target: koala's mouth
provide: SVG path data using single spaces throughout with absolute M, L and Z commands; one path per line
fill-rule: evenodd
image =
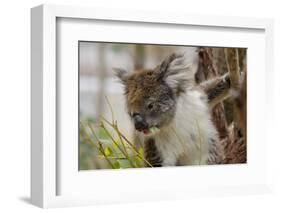
M 147 129 L 137 130 L 143 133 L 145 135 L 153 135 L 159 132 L 160 131 L 159 127 L 155 126 L 151 126 L 153 127 L 145 128 Z
M 147 122 L 139 113 L 133 113 L 132 117 L 134 125 L 136 130 L 144 134 L 145 135 L 152 135 L 157 133 L 158 131 L 159 133 L 159 124 L 155 123 L 157 124 L 151 122 Z

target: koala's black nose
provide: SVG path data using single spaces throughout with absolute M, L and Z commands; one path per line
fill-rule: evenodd
M 143 130 L 147 129 L 148 127 L 147 123 L 145 121 L 140 115 L 141 114 L 135 113 L 134 112 L 133 117 L 135 128 L 135 129 L 140 131 Z

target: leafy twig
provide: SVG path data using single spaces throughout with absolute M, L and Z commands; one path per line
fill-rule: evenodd
M 127 143 L 128 144 L 129 144 L 133 151 L 134 151 L 138 154 L 138 158 L 139 157 L 144 161 L 151 167 L 153 167 L 144 157 L 140 155 L 138 151 L 132 143 L 119 131 L 118 126 L 115 125 L 109 122 L 107 119 L 103 118 L 102 118 L 104 121 L 114 129 L 115 129 L 116 133 L 117 131 L 119 135 L 120 133 L 120 135 Z
M 112 136 L 107 129 L 103 123 L 102 121 L 101 126 L 101 128 L 103 128 L 112 141 L 122 153 L 128 160 L 132 167 L 136 167 L 135 166 L 131 160 L 126 152 L 126 151 L 123 150 Z
M 92 142 L 91 138 L 88 134 L 87 131 L 84 131 L 87 137 L 88 137 L 88 141 L 90 141 L 90 145 L 91 144 L 97 148 L 105 158 L 109 165 L 113 168 L 114 168 L 114 165 L 112 163 L 107 157 L 105 153 L 105 151 L 102 144 L 91 127 L 90 124 L 89 126 L 91 130 L 91 131 L 98 142 L 99 143 L 99 147 L 98 147 Z M 80 122 L 81 124 L 84 128 L 85 129 L 86 129 L 84 125 L 83 126 L 82 122 Z

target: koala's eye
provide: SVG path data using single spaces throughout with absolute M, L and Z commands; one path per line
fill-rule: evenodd
M 153 107 L 153 104 L 151 103 L 150 104 L 149 103 L 147 107 L 150 111 Z

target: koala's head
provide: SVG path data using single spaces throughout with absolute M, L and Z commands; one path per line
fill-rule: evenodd
M 184 55 L 180 54 L 173 54 L 168 57 L 159 65 L 153 69 L 149 69 L 137 70 L 133 72 L 128 72 L 121 69 L 116 69 L 116 75 L 125 86 L 125 94 L 128 112 L 134 123 L 135 129 L 147 135 L 154 133 L 154 129 L 158 130 L 170 124 L 175 116 L 176 110 L 177 100 L 189 87 L 193 85 L 194 77 L 194 73 L 189 69 L 189 65 L 186 62 Z

